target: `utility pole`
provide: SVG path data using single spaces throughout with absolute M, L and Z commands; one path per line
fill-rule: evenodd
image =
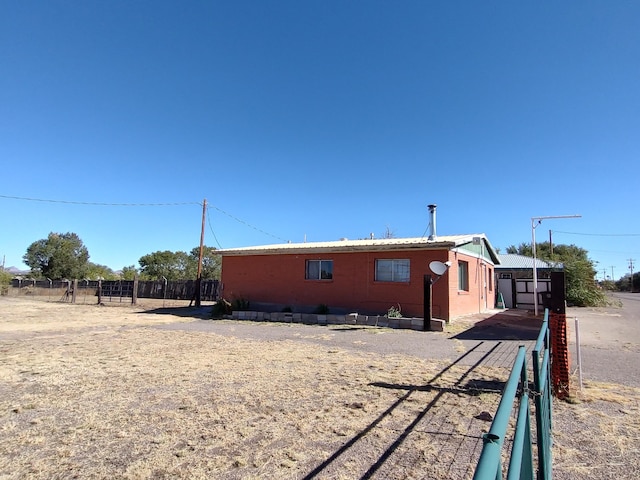
M 535 231 L 536 227 L 540 225 L 544 219 L 579 218 L 582 216 L 580 215 L 561 215 L 559 216 L 547 216 L 531 217 L 532 250 L 533 258 L 533 282 L 534 304 L 534 315 L 538 316 L 538 293 L 537 270 L 536 244 Z
M 201 306 L 201 292 L 202 272 L 203 254 L 204 244 L 205 226 L 206 214 L 207 202 L 206 197 L 203 201 L 202 219 L 199 252 L 199 256 L 196 281 L 195 304 L 196 308 Z
M 636 260 L 630 258 L 629 260 L 628 258 L 630 273 L 630 292 L 633 293 L 633 271 L 634 263 L 632 263 Z
M 553 248 L 552 235 L 552 231 L 550 228 L 549 232 L 549 236 L 550 252 L 550 256 L 552 260 L 553 258 Z
M 612 281 L 616 281 L 614 279 L 614 266 L 611 266 L 612 275 L 611 276 Z

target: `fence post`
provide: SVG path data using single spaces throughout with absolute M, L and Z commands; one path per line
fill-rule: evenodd
M 582 391 L 583 387 L 582 367 L 581 354 L 580 338 L 579 327 L 579 321 L 577 317 L 574 318 L 575 325 L 576 347 L 576 355 L 578 371 L 579 387 L 580 391 Z
M 76 303 L 77 291 L 78 285 L 78 281 L 79 280 L 75 279 L 73 281 L 73 286 L 71 303 L 75 304 Z
M 98 305 L 102 304 L 102 279 L 99 279 L 98 282 L 98 293 L 97 291 L 98 297 Z
M 166 294 L 168 281 L 166 277 L 164 276 L 162 276 L 162 277 L 164 281 L 163 294 L 163 308 L 165 308 L 166 304 Z
M 136 305 L 137 304 L 138 290 L 138 278 L 137 273 L 134 277 L 133 283 L 132 300 L 132 305 Z
M 423 280 L 423 331 L 431 331 L 432 307 L 432 285 L 433 283 L 431 275 L 425 273 Z

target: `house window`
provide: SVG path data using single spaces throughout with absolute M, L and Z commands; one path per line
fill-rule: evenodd
M 468 262 L 464 261 L 458 261 L 458 289 L 461 291 L 469 291 L 469 267 Z
M 377 259 L 375 266 L 375 281 L 394 282 L 409 282 L 410 278 L 410 260 L 406 259 Z
M 305 279 L 312 280 L 329 280 L 333 278 L 333 260 L 306 260 L 306 266 Z

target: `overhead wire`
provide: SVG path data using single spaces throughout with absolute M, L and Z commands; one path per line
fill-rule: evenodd
M 38 202 L 67 204 L 78 205 L 103 206 L 122 206 L 129 207 L 152 206 L 171 206 L 194 205 L 202 205 L 198 202 L 185 202 L 163 203 L 117 203 L 95 202 L 72 201 L 64 200 L 42 199 L 38 198 L 22 197 L 16 196 L 0 195 L 0 198 L 12 199 L 17 200 Z
M 207 204 L 221 213 L 238 222 L 263 234 L 282 241 L 286 243 L 286 240 L 263 230 L 242 220 L 227 212 L 214 205 Z
M 631 237 L 640 236 L 640 233 L 613 234 L 591 233 L 569 232 L 553 230 L 554 233 L 557 233 L 573 235 L 591 236 L 614 237 Z
M 570 232 L 553 230 L 553 233 L 557 233 L 569 235 L 589 236 L 600 237 L 636 237 L 640 236 L 640 234 L 636 233 L 616 233 L 612 234 L 600 233 L 574 232 Z M 628 251 L 624 252 L 620 251 L 604 250 L 591 249 L 590 252 L 602 253 L 615 254 L 625 254 L 623 255 L 633 254 Z
M 211 221 L 209 209 L 210 210 L 209 206 L 208 205 L 206 211 L 207 218 L 207 222 L 209 226 L 211 233 L 212 234 L 219 249 L 223 249 L 219 241 L 218 240 L 214 230 L 213 229 L 212 221 Z
M 173 206 L 196 205 L 202 206 L 202 202 L 176 202 L 154 203 L 122 203 L 100 202 L 74 201 L 68 200 L 46 199 L 39 198 L 4 195 L 0 194 L 0 198 L 24 201 L 74 205 L 103 206 L 126 207 L 158 207 Z M 220 245 L 212 226 L 209 215 L 209 208 L 213 208 L 221 213 L 238 222 L 263 234 L 282 241 L 286 243 L 286 240 L 270 233 L 247 222 L 229 213 L 214 205 L 208 204 L 207 215 L 209 226 L 218 246 Z

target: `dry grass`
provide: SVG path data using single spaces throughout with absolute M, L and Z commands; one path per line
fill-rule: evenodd
M 189 320 L 168 315 L 150 315 L 133 308 L 120 309 L 45 303 L 1 298 L 0 334 L 0 479 L 35 478 L 211 478 L 234 479 L 281 478 L 471 478 L 481 446 L 480 436 L 490 424 L 474 417 L 483 411 L 495 412 L 499 387 L 505 373 L 502 369 L 476 369 L 407 357 L 359 353 L 291 341 L 253 341 L 207 333 L 160 330 L 154 324 Z
M 640 389 L 621 385 L 592 382 L 585 382 L 584 387 L 569 403 L 559 402 L 554 403 L 554 470 L 556 479 L 626 478 L 631 479 L 640 478 Z
M 314 328 L 301 335 L 305 342 L 248 340 L 207 333 L 158 329 L 160 323 L 192 321 L 175 315 L 142 313 L 145 306 L 120 308 L 59 304 L 0 297 L 0 479 L 101 478 L 137 479 L 154 478 L 288 479 L 421 478 L 467 479 L 472 476 L 482 444 L 480 438 L 490 423 L 474 418 L 484 411 L 495 413 L 501 385 L 508 373 L 504 369 L 481 367 L 473 369 L 448 362 L 350 351 L 309 343 L 311 338 L 331 338 Z M 586 382 L 584 391 L 570 403 L 554 402 L 554 479 L 640 478 L 640 389 Z M 455 350 L 463 354 L 465 344 L 456 340 Z M 285 328 L 275 324 L 264 324 L 264 328 Z

